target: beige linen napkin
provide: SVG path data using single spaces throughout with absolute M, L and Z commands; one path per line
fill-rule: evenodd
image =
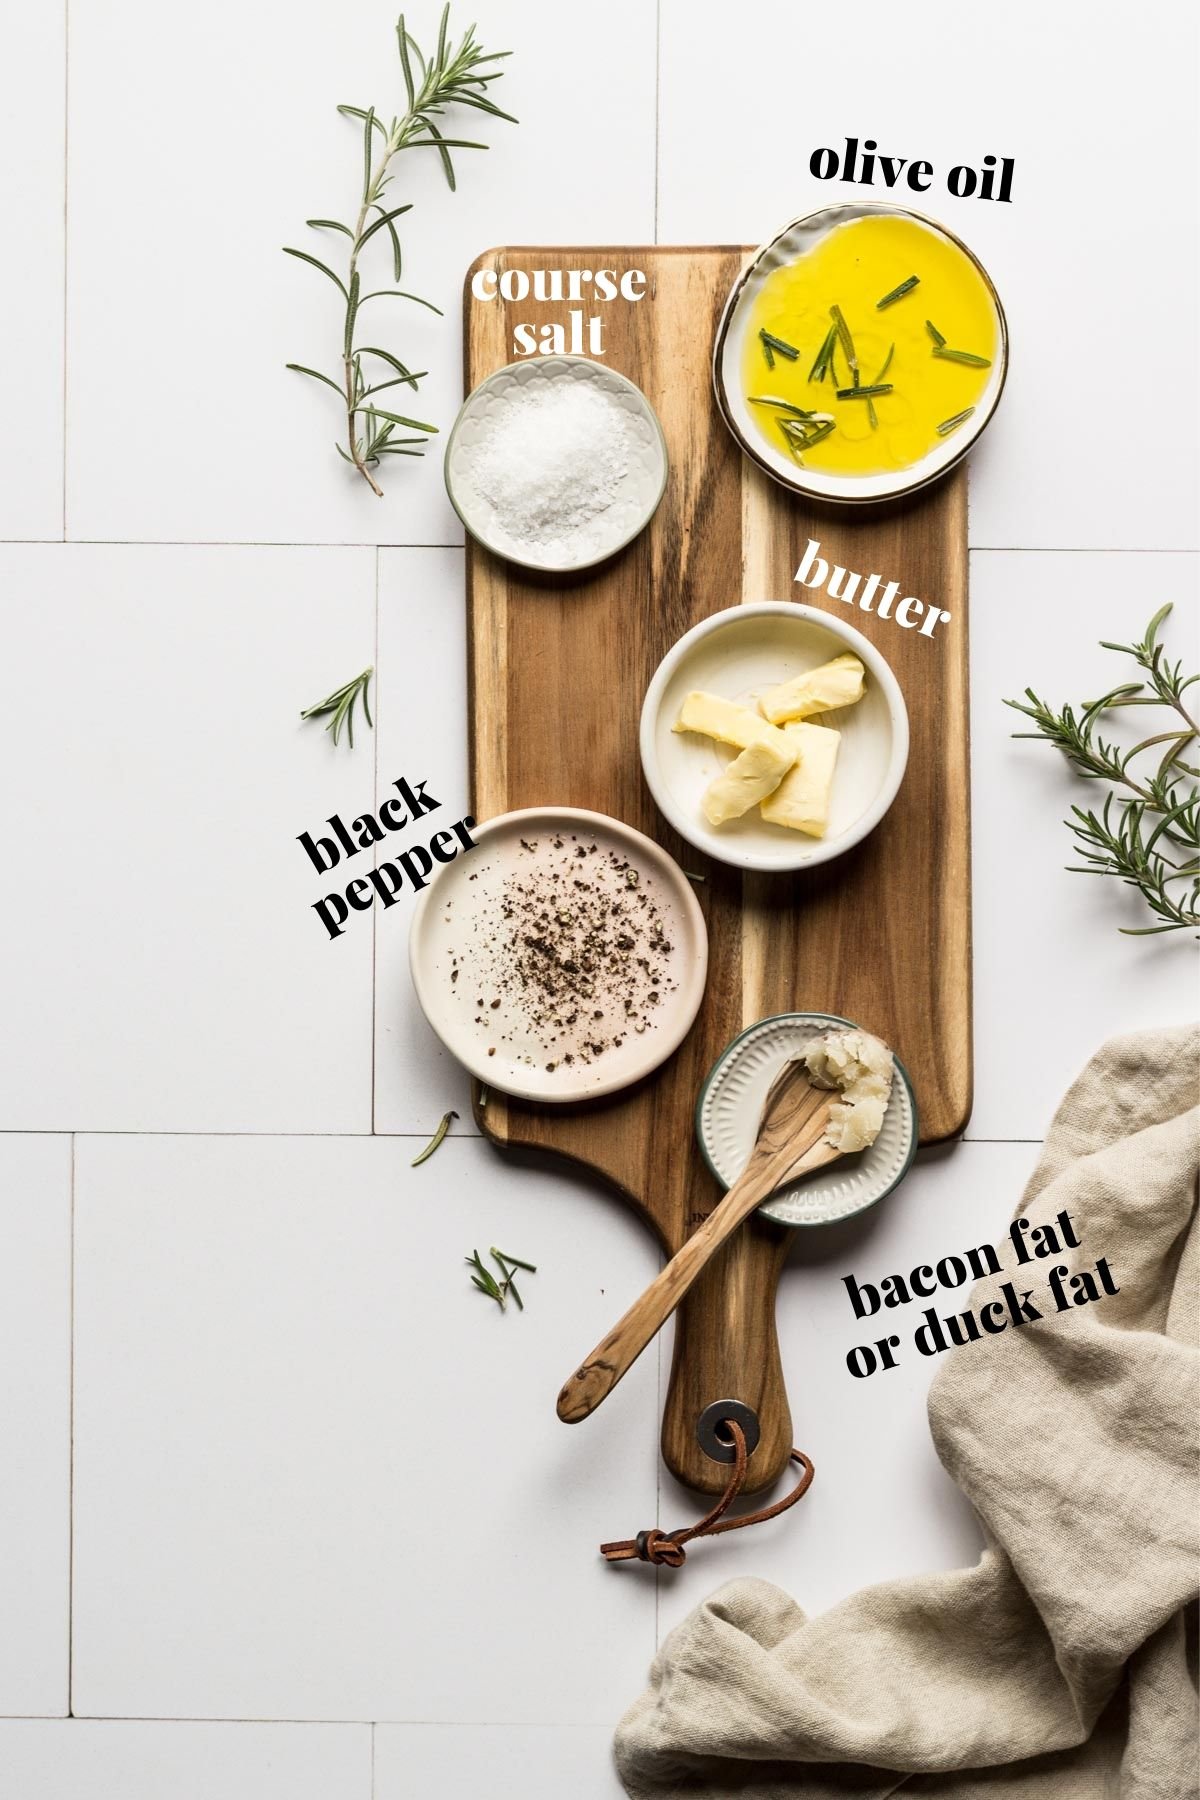
M 721 1588 L 668 1637 L 651 1670 L 651 1686 L 619 1726 L 617 1764 L 633 1800 L 879 1799 L 897 1792 L 952 1800 L 1187 1800 L 1198 1792 L 1195 1669 L 1200 1234 L 1196 1228 L 1200 1027 L 1137 1034 L 1106 1043 L 1063 1100 L 1019 1211 L 1037 1225 L 1068 1209 L 1082 1246 L 1051 1260 L 1079 1271 L 1106 1255 L 1120 1293 L 949 1352 L 930 1390 L 929 1415 L 938 1455 L 978 1512 L 988 1545 L 976 1567 L 875 1586 L 813 1620 L 770 1583 L 740 1579 Z M 1008 1239 L 999 1245 L 1003 1274 L 978 1283 L 970 1300 L 976 1311 L 1014 1271 Z

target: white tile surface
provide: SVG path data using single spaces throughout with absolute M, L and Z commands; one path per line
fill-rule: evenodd
M 70 1281 L 71 1143 L 67 1136 L 0 1135 L 0 1370 L 0 1431 L 4 1468 L 0 1513 L 0 1714 L 65 1714 L 68 1708 L 70 1510 Z M 0 1780 L 0 1791 L 15 1792 Z
M 309 905 L 324 891 L 295 836 L 336 810 L 352 813 L 371 801 L 371 751 L 336 752 L 318 724 L 302 725 L 297 713 L 374 656 L 374 557 L 370 551 L 51 546 L 0 549 L 0 657 L 14 672 L 1 717 L 0 799 L 10 843 L 20 845 L 24 878 L 6 884 L 1 904 L 5 942 L 20 948 L 0 975 L 0 1126 L 22 1129 L 370 1130 L 370 929 L 329 942 Z
M 97 1721 L 73 1720 L 58 1721 L 26 1720 L 0 1722 L 0 1788 L 14 1800 L 371 1800 L 371 1732 L 367 1725 Z
M 611 1731 L 608 1727 L 520 1726 L 484 1724 L 467 1726 L 378 1726 L 375 1735 L 375 1800 L 473 1800 L 485 1794 L 489 1800 L 621 1800 L 625 1793 L 612 1764 Z
M 1136 893 L 1116 881 L 1067 872 L 1075 843 L 1064 822 L 1072 804 L 1102 805 L 1102 789 L 1075 776 L 1051 745 L 1011 738 L 1027 723 L 1000 702 L 1022 696 L 1027 685 L 1053 706 L 1090 699 L 1127 679 L 1128 661 L 1100 648 L 1098 640 L 1137 641 L 1157 607 L 1172 598 L 1176 608 L 1163 633 L 1169 651 L 1195 669 L 1199 652 L 1195 623 L 1196 557 L 975 553 L 971 561 L 971 614 L 976 1094 L 968 1135 L 974 1138 L 1032 1138 L 1044 1135 L 1061 1095 L 1103 1039 L 1116 1033 L 1195 1017 L 1197 996 L 1195 941 L 1186 931 L 1145 938 L 1122 937 L 1119 926 L 1154 923 Z M 1139 736 L 1166 728 L 1162 713 L 1150 711 Z
M 927 1428 L 926 1397 L 935 1364 L 917 1353 L 910 1342 L 925 1303 L 857 1321 L 842 1276 L 872 1281 L 1001 1237 L 1035 1163 L 1039 1146 L 970 1144 L 924 1152 L 896 1195 L 859 1219 L 819 1232 L 800 1232 L 779 1291 L 778 1322 L 796 1443 L 816 1466 L 812 1487 L 791 1514 L 693 1548 L 683 1571 L 660 1580 L 660 1638 L 723 1580 L 755 1574 L 778 1583 L 811 1615 L 822 1612 L 861 1587 L 898 1577 L 975 1563 L 982 1543 L 973 1512 L 939 1463 Z M 844 1359 L 853 1347 L 890 1333 L 901 1336 L 896 1368 L 858 1379 L 849 1374 Z M 694 1520 L 696 1499 L 663 1475 L 662 1526 L 668 1529 Z M 947 1291 L 943 1310 L 956 1311 L 965 1303 Z M 784 1475 L 775 1493 L 782 1496 L 792 1476 Z
M 653 1518 L 656 1452 L 655 1359 L 644 1358 L 605 1413 L 576 1432 L 558 1425 L 553 1402 L 560 1381 L 611 1320 L 615 1298 L 644 1286 L 657 1264 L 647 1236 L 623 1209 L 550 1172 L 510 1168 L 480 1142 L 448 1142 L 419 1170 L 410 1169 L 411 1143 L 376 1139 L 81 1138 L 76 1145 L 75 1710 L 100 1715 L 609 1723 L 617 1700 L 638 1685 L 653 1649 L 654 1583 L 616 1580 L 597 1554 L 598 1542 Z M 526 1311 L 501 1314 L 469 1285 L 463 1254 L 494 1243 L 539 1265 L 524 1287 Z
M 762 242 L 795 216 L 851 198 L 906 201 L 949 225 L 974 247 L 994 278 L 1007 310 L 1012 340 L 1011 371 L 1003 403 L 972 463 L 970 541 L 983 546 L 1190 548 L 1197 544 L 1195 408 L 1178 400 L 1196 389 L 1196 266 L 1195 11 L 1168 0 L 1146 0 L 1132 29 L 1129 10 L 1111 0 L 1085 9 L 1017 0 L 1000 15 L 967 19 L 955 0 L 930 0 L 917 22 L 886 0 L 862 0 L 845 32 L 854 67 L 852 92 L 833 76 L 808 82 L 802 110 L 761 100 L 752 71 L 805 60 L 804 20 L 790 0 L 750 0 L 738 9 L 736 54 L 713 0 L 662 0 L 658 236 L 668 242 Z M 936 185 L 924 196 L 813 178 L 807 164 L 814 148 L 842 148 L 847 134 L 874 138 L 882 153 L 933 162 Z M 1113 431 L 1111 388 L 1097 376 L 1149 330 L 1160 349 L 1133 378 L 1138 430 Z M 957 164 L 980 166 L 986 153 L 1016 159 L 1011 203 L 952 198 L 944 177 Z M 1153 143 L 1149 158 L 1130 147 Z
M 66 0 L 40 0 L 38 5 L 14 9 L 6 16 L 4 56 L 0 61 L 0 164 L 3 174 L 6 277 L 0 285 L 0 341 L 6 346 L 0 380 L 0 539 L 59 539 L 63 532 L 63 340 L 65 157 L 64 152 Z
M 326 278 L 279 253 L 284 243 L 321 252 L 305 218 L 342 215 L 357 197 L 361 136 L 335 109 L 343 101 L 391 112 L 404 94 L 394 42 L 395 0 L 337 8 L 310 0 L 282 9 L 271 0 L 216 0 L 185 34 L 168 28 L 156 0 L 80 0 L 72 7 L 71 426 L 68 449 L 68 532 L 71 537 L 186 540 L 459 542 L 461 534 L 443 493 L 440 453 L 394 464 L 382 504 L 336 459 L 337 403 L 333 395 L 283 368 L 290 359 L 325 369 L 340 353 L 341 299 Z M 554 0 L 505 0 L 479 24 L 484 45 L 514 51 L 496 101 L 523 121 L 515 127 L 471 111 L 451 134 L 490 142 L 489 152 L 459 152 L 459 192 L 450 195 L 429 153 L 408 153 L 390 195 L 418 203 L 404 221 L 405 285 L 443 307 L 445 319 L 400 301 L 374 302 L 375 325 L 366 337 L 430 372 L 415 415 L 449 426 L 461 395 L 460 292 L 465 269 L 491 243 L 646 241 L 654 231 L 654 13 L 636 0 L 609 0 L 601 28 L 566 46 Z M 147 96 L 161 91 L 170 86 L 169 155 L 148 144 Z M 436 33 L 437 6 L 408 14 L 419 43 Z M 170 417 L 169 447 L 147 456 L 146 431 Z M 130 404 L 130 367 L 139 370 L 137 402 Z M 460 30 L 475 15 L 455 8 Z
M 468 815 L 466 643 L 463 554 L 460 550 L 398 549 L 379 552 L 378 802 L 393 794 L 392 783 L 397 777 L 428 778 L 428 791 L 441 802 L 441 811 L 430 819 L 430 829 L 446 827 Z M 473 1132 L 469 1079 L 428 1027 L 417 1004 L 408 970 L 408 940 L 413 898 L 405 889 L 391 909 L 373 909 L 376 938 L 375 1061 L 375 1130 L 426 1134 L 448 1108 L 459 1112 L 458 1132 Z

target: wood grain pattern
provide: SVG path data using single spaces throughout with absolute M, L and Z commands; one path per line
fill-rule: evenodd
M 672 1255 L 721 1198 L 693 1140 L 693 1105 L 708 1070 L 738 1030 L 766 1015 L 805 1007 L 850 1016 L 892 1044 L 914 1080 L 923 1143 L 941 1141 L 964 1128 L 971 1098 L 966 479 L 963 469 L 906 502 L 871 510 L 824 507 L 776 487 L 740 454 L 715 412 L 708 361 L 721 306 L 748 252 L 739 247 L 496 249 L 478 260 L 475 269 L 642 268 L 650 281 L 644 300 L 605 305 L 605 360 L 643 387 L 662 420 L 672 467 L 664 500 L 648 531 L 610 563 L 573 577 L 543 577 L 510 567 L 468 541 L 467 568 L 471 772 L 475 817 L 548 802 L 595 808 L 647 832 L 704 881 L 697 889 L 710 937 L 706 1001 L 688 1039 L 661 1071 L 625 1094 L 569 1111 L 491 1096 L 476 1118 L 496 1145 L 546 1150 L 600 1172 L 636 1209 Z M 823 556 L 863 575 L 874 572 L 953 616 L 931 638 L 853 608 L 852 619 L 888 659 L 905 694 L 912 732 L 908 775 L 881 827 L 848 855 L 797 876 L 740 875 L 684 844 L 657 813 L 641 775 L 636 739 L 642 696 L 659 659 L 698 620 L 739 601 L 794 598 L 837 613 L 843 604 L 792 582 L 808 538 L 819 539 Z M 793 1438 L 774 1325 L 775 1289 L 793 1234 L 755 1214 L 700 1277 L 678 1310 L 672 1373 L 663 1425 L 663 1457 L 679 1479 L 706 1493 L 722 1489 L 725 1469 L 702 1454 L 694 1438 L 695 1417 L 713 1400 L 733 1396 L 758 1410 L 763 1435 L 750 1463 L 749 1492 L 768 1486 L 782 1470 Z M 464 316 L 467 389 L 512 359 L 513 324 L 567 319 L 568 305 L 472 300 L 468 273 Z

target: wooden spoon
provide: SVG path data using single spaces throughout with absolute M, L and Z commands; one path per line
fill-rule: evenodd
M 571 1424 L 589 1416 L 608 1395 L 665 1322 L 713 1255 L 764 1199 L 789 1180 L 836 1160 L 843 1153 L 825 1140 L 825 1128 L 838 1093 L 813 1086 L 803 1061 L 787 1062 L 769 1090 L 761 1116 L 757 1138 L 746 1167 L 718 1205 L 562 1388 L 556 1405 L 559 1418 Z

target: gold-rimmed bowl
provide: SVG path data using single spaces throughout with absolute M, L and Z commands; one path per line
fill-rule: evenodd
M 811 498 L 840 503 L 874 503 L 894 499 L 931 484 L 964 459 L 994 414 L 1006 382 L 1009 350 L 1007 323 L 999 296 L 985 268 L 969 247 L 943 225 L 919 213 L 901 207 L 857 202 L 825 208 L 797 219 L 755 253 L 732 287 L 724 308 L 714 344 L 713 375 L 715 398 L 723 419 L 744 453 L 778 483 Z M 910 466 L 869 474 L 849 474 L 802 466 L 783 448 L 776 449 L 762 434 L 745 393 L 741 371 L 754 303 L 767 279 L 779 269 L 797 263 L 842 225 L 875 215 L 904 218 L 953 246 L 969 259 L 984 284 L 995 312 L 997 351 L 986 384 L 968 421 Z

